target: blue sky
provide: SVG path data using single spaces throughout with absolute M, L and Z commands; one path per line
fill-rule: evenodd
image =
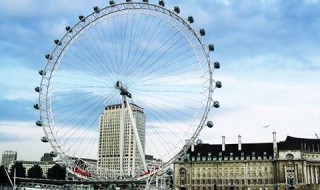
M 182 1 L 166 1 L 166 7 L 172 7 L 179 4 L 183 18 L 193 14 L 195 21 L 193 25 L 195 29 L 205 28 L 207 34 L 203 41 L 214 43 L 216 51 L 210 56 L 213 61 L 218 60 L 222 66 L 220 70 L 214 74 L 214 78 L 222 81 L 223 88 L 214 92 L 214 99 L 219 100 L 221 104 L 221 108 L 211 112 L 209 117 L 215 124 L 212 129 L 205 129 L 200 138 L 209 143 L 220 143 L 222 135 L 226 136 L 227 143 L 233 143 L 237 141 L 237 135 L 241 135 L 244 142 L 270 142 L 272 138 L 272 132 L 276 130 L 278 140 L 284 140 L 287 135 L 308 138 L 315 138 L 315 133 L 320 133 L 320 0 L 294 0 L 290 1 L 276 0 L 245 0 L 241 1 L 223 0 L 188 0 Z M 40 1 L 32 0 L 0 0 L 0 133 L 0 153 L 7 149 L 17 150 L 19 159 L 38 160 L 43 153 L 51 150 L 49 144 L 41 144 L 39 139 L 43 134 L 42 130 L 34 125 L 34 121 L 38 119 L 38 114 L 32 107 L 37 100 L 37 95 L 34 91 L 34 87 L 40 84 L 40 77 L 36 72 L 45 66 L 44 56 L 54 48 L 53 40 L 62 36 L 65 32 L 65 26 L 72 25 L 77 21 L 80 14 L 86 15 L 92 12 L 92 6 L 105 7 L 108 1 L 62 0 L 53 1 L 45 0 Z M 150 0 L 153 4 L 158 1 Z M 270 124 L 268 128 L 262 127 Z

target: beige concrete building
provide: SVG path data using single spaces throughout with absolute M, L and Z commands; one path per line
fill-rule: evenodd
M 119 144 L 120 134 L 120 126 L 121 104 L 117 105 L 106 106 L 104 112 L 100 119 L 100 127 L 98 157 L 98 164 L 99 172 L 101 176 L 108 176 L 112 178 L 116 178 L 119 174 L 120 168 L 120 148 Z M 136 139 L 135 139 L 132 125 L 130 121 L 129 115 L 126 108 L 125 110 L 124 125 L 124 131 L 123 162 L 123 175 L 135 176 L 138 171 L 137 167 L 142 165 L 142 160 L 138 150 Z M 134 104 L 130 104 L 132 110 L 143 151 L 145 152 L 145 127 L 146 123 L 145 119 L 145 115 L 142 108 Z
M 269 143 L 241 143 L 241 136 L 238 136 L 238 144 L 225 144 L 225 137 L 222 138 L 222 144 L 200 144 L 190 147 L 185 156 L 174 163 L 174 189 L 204 190 L 273 190 L 296 189 L 302 189 L 307 190 L 320 189 L 320 139 L 314 139 L 297 138 L 288 136 L 285 141 L 277 142 L 275 133 L 273 133 L 273 140 Z

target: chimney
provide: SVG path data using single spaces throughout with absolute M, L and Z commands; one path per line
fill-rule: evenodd
M 194 152 L 194 147 L 195 143 L 193 142 L 192 141 L 191 148 L 191 152 Z
M 222 136 L 222 151 L 225 151 L 225 136 Z
M 274 159 L 278 158 L 277 157 L 277 152 L 278 154 L 277 147 L 276 132 L 275 131 L 271 134 L 273 134 L 273 147 Z
M 241 135 L 238 135 L 238 151 L 241 151 L 242 147 L 241 140 Z

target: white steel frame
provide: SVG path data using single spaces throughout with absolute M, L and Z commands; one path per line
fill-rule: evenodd
M 209 51 L 202 41 L 201 35 L 192 28 L 188 21 L 182 18 L 176 13 L 162 6 L 158 5 L 139 2 L 132 2 L 128 3 L 122 3 L 113 5 L 100 9 L 99 13 L 93 13 L 85 17 L 85 22 L 80 21 L 71 28 L 73 32 L 72 33 L 68 32 L 62 37 L 60 41 L 62 45 L 57 45 L 50 55 L 52 59 L 48 59 L 44 71 L 45 74 L 42 76 L 40 88 L 42 89 L 39 96 L 40 116 L 40 120 L 43 124 L 42 127 L 45 134 L 55 152 L 59 155 L 66 165 L 73 165 L 62 147 L 63 142 L 60 142 L 55 136 L 55 124 L 51 106 L 51 94 L 53 78 L 62 58 L 77 37 L 88 30 L 101 20 L 113 14 L 116 15 L 126 14 L 127 11 L 137 12 L 141 11 L 141 14 L 157 17 L 164 20 L 172 25 L 187 39 L 197 55 L 198 51 L 204 52 L 206 56 L 198 59 L 205 59 L 207 63 L 208 76 L 207 80 L 208 88 L 208 92 L 206 102 L 206 108 L 199 124 L 192 137 L 190 138 L 185 147 L 166 163 L 163 166 L 163 168 L 167 167 L 177 158 L 183 155 L 186 149 L 188 149 L 197 137 L 202 129 L 205 125 L 207 120 L 208 114 L 213 104 L 212 95 L 214 88 L 214 83 L 212 75 L 213 67 L 209 55 Z M 143 162 L 144 170 L 147 170 L 144 154 L 138 133 L 130 104 L 126 96 L 122 96 L 122 103 L 120 133 L 120 148 L 121 152 L 120 161 L 123 157 L 124 121 L 123 117 L 125 112 L 124 107 L 124 102 L 125 102 L 128 110 L 139 152 Z M 89 165 L 92 171 L 96 170 L 94 165 Z M 123 164 L 121 160 L 120 164 L 120 168 L 123 168 Z M 120 175 L 121 177 L 123 175 L 122 171 Z

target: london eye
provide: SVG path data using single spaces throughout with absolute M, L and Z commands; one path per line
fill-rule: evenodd
M 33 106 L 41 113 L 36 125 L 42 127 L 45 134 L 41 141 L 45 143 L 50 143 L 53 149 L 52 155 L 59 157 L 67 167 L 67 171 L 81 179 L 92 180 L 143 180 L 163 171 L 171 165 L 175 159 L 181 157 L 196 139 L 203 127 L 212 127 L 212 122 L 208 120 L 208 115 L 211 109 L 219 107 L 219 102 L 212 99 L 214 88 L 221 88 L 221 82 L 213 79 L 215 70 L 220 68 L 219 62 L 211 62 L 209 53 L 214 51 L 214 45 L 204 43 L 205 29 L 193 29 L 193 24 L 196 20 L 191 16 L 180 17 L 180 9 L 177 5 L 171 9 L 165 7 L 165 2 L 161 0 L 154 4 L 150 3 L 146 0 L 138 2 L 128 0 L 118 3 L 109 0 L 109 5 L 105 7 L 93 7 L 93 12 L 87 16 L 79 15 L 79 21 L 74 25 L 66 26 L 65 34 L 61 37 L 53 40 L 55 46 L 52 52 L 45 55 L 46 63 L 44 68 L 39 71 L 41 78 L 40 85 L 34 89 L 39 95 L 39 102 Z

